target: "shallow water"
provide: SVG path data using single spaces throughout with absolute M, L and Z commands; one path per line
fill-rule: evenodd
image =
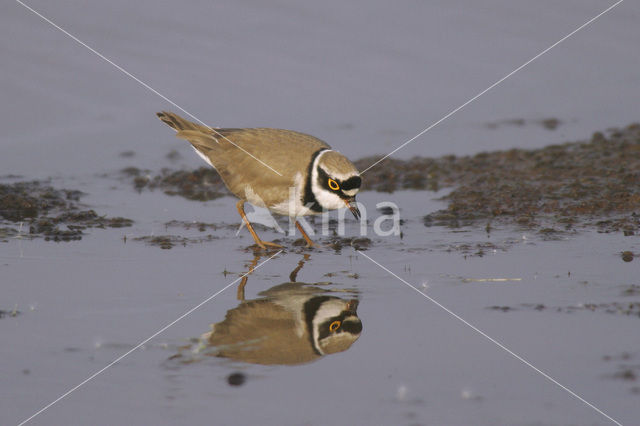
M 401 207 L 403 236 L 377 237 L 369 230 L 370 246 L 361 253 L 349 246 L 308 251 L 292 244 L 294 239 L 263 229 L 264 239 L 281 239 L 288 248 L 247 277 L 245 300 L 260 298 L 259 293 L 289 281 L 291 272 L 303 262 L 296 279 L 326 289 L 332 296 L 358 299 L 362 333 L 349 349 L 297 366 L 266 366 L 201 355 L 196 340 L 238 306 L 237 282 L 255 260 L 246 229 L 235 235 L 239 222 L 232 197 L 197 203 L 155 192 L 136 193 L 116 173 L 127 165 L 156 171 L 165 166 L 196 168 L 202 162 L 153 116 L 158 109 L 175 109 L 15 3 L 0 4 L 0 48 L 4 52 L 0 88 L 8 101 L 0 103 L 0 176 L 19 174 L 23 180 L 52 177 L 52 186 L 86 191 L 82 203 L 101 214 L 134 219 L 132 228 L 91 230 L 79 241 L 56 243 L 20 236 L 0 244 L 0 336 L 0 424 L 18 424 L 171 323 L 164 331 L 32 420 L 30 424 L 429 424 L 598 425 L 612 422 L 462 322 L 460 317 L 624 425 L 637 423 L 640 388 L 638 237 L 590 231 L 545 236 L 520 228 L 462 228 L 424 227 L 422 216 L 445 207 L 432 192 L 363 193 L 359 198 L 375 221 L 375 203 L 390 199 Z M 33 2 L 29 4 L 211 125 L 284 127 L 315 134 L 354 159 L 385 152 L 402 143 L 610 5 L 602 1 L 373 3 L 189 2 L 177 8 L 174 2 Z M 403 158 L 419 155 L 465 154 L 512 147 L 532 148 L 589 136 L 594 131 L 637 121 L 638 79 L 638 4 L 627 1 L 398 153 Z M 170 234 L 193 239 L 165 251 L 135 238 Z M 185 222 L 215 223 L 219 229 L 185 229 Z M 540 124 L 546 117 L 562 121 L 555 131 Z M 246 379 L 239 387 L 227 383 L 234 372 Z M 367 259 L 369 255 L 420 292 Z M 358 235 L 358 226 L 350 220 L 346 235 Z M 621 252 L 635 252 L 636 260 L 623 261 Z M 181 158 L 172 162 L 165 155 L 174 148 Z M 172 322 L 222 290 L 226 289 L 178 321 Z
M 115 1 L 86 3 L 33 0 L 26 3 L 208 124 L 226 127 L 284 127 L 318 136 L 351 158 L 387 153 L 529 60 L 612 4 L 601 0 L 532 3 L 527 1 L 348 2 L 298 3 L 250 1 L 186 2 L 175 8 L 175 1 Z M 44 178 L 71 170 L 75 173 L 111 171 L 108 160 L 127 150 L 136 151 L 135 166 L 154 169 L 170 148 L 184 148 L 154 116 L 155 111 L 175 108 L 19 5 L 9 2 L 0 6 L 0 47 L 6 56 L 0 71 L 0 91 L 11 101 L 0 104 L 3 129 L 0 171 L 25 175 Z M 640 9 L 637 3 L 626 1 L 397 153 L 400 158 L 422 155 L 465 154 L 514 147 L 533 148 L 587 137 L 609 127 L 621 127 L 637 120 L 640 54 L 636 46 L 640 31 L 635 23 Z M 538 122 L 549 117 L 562 121 L 557 129 L 551 132 Z M 188 153 L 187 165 L 201 165 L 200 160 Z
M 637 302 L 638 296 L 624 294 L 637 280 L 637 261 L 623 262 L 621 251 L 640 252 L 637 238 L 587 232 L 557 241 L 544 241 L 540 236 L 509 230 L 460 229 L 426 228 L 421 224 L 420 208 L 431 193 L 404 191 L 390 196 L 404 208 L 403 237 L 374 238 L 371 247 L 360 254 L 350 247 L 308 251 L 290 246 L 292 238 L 284 238 L 289 248 L 247 276 L 246 300 L 258 298 L 258 293 L 290 280 L 289 274 L 303 261 L 296 280 L 306 283 L 320 283 L 338 297 L 359 299 L 358 314 L 364 328 L 359 339 L 349 349 L 300 366 L 260 366 L 221 358 L 193 355 L 194 341 L 239 304 L 236 283 L 36 418 L 33 424 L 194 423 L 324 424 L 329 423 L 374 424 L 607 424 L 606 419 L 369 260 L 369 256 L 430 297 L 492 337 L 619 421 L 630 424 L 637 418 L 637 381 L 614 378 L 627 366 L 638 375 L 638 314 L 608 313 L 605 308 L 585 309 L 583 305 Z M 125 188 L 112 190 L 114 197 L 142 206 L 129 212 L 137 222 L 132 229 L 95 230 L 78 242 L 60 243 L 14 239 L 0 247 L 5 309 L 16 305 L 21 314 L 0 320 L 4 344 L 0 349 L 6 386 L 2 388 L 3 424 L 15 423 L 27 417 L 248 271 L 255 254 L 244 250 L 251 240 L 246 230 L 235 238 L 232 230 L 222 231 L 219 239 L 161 250 L 131 238 L 162 230 L 165 219 L 212 218 L 234 222 L 234 199 L 227 197 L 208 203 L 191 202 L 154 192 L 138 195 Z M 242 386 L 229 386 L 227 377 L 237 371 L 247 378 Z M 384 194 L 363 193 L 364 205 L 375 204 Z M 476 244 L 496 244 L 478 257 Z M 278 238 L 277 234 L 263 230 L 264 238 Z M 185 352 L 185 362 L 170 358 Z M 200 232 L 177 230 L 180 235 Z

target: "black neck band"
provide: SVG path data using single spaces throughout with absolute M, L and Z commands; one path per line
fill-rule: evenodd
M 317 212 L 322 212 L 322 207 L 317 201 L 312 189 L 313 169 L 315 161 L 321 153 L 330 150 L 326 148 L 322 148 L 314 153 L 311 158 L 308 168 L 307 173 L 307 179 L 305 185 L 302 203 L 305 207 L 308 206 L 312 211 Z

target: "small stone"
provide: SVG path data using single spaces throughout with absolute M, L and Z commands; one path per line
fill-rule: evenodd
M 238 372 L 234 372 L 227 377 L 227 381 L 229 385 L 234 386 L 240 386 L 244 384 L 246 380 L 246 376 L 244 373 Z

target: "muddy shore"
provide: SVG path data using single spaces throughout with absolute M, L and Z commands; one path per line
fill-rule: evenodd
M 640 229 L 640 124 L 633 124 L 624 128 L 595 133 L 590 140 L 565 143 L 534 150 L 517 149 L 481 153 L 471 156 L 417 157 L 407 160 L 387 158 L 363 174 L 363 189 L 391 193 L 397 190 L 436 191 L 445 188 L 454 188 L 443 198 L 448 204 L 446 209 L 426 213 L 422 220 L 425 226 L 444 226 L 454 228 L 465 226 L 482 226 L 489 232 L 493 226 L 513 226 L 535 231 L 552 240 L 562 233 L 594 228 L 601 232 L 621 232 L 625 235 L 636 235 Z M 53 188 L 48 182 L 26 181 L 0 185 L 0 240 L 22 235 L 56 241 L 78 240 L 88 228 L 129 227 L 133 221 L 120 217 L 108 218 L 79 203 L 83 193 L 75 190 Z M 157 173 L 128 166 L 118 173 L 138 191 L 159 190 L 171 196 L 179 196 L 196 201 L 212 200 L 229 194 L 218 174 L 208 166 L 192 170 L 173 170 L 166 167 Z M 184 240 L 143 240 L 150 244 L 166 247 L 191 242 Z M 355 161 L 356 166 L 362 171 L 382 157 L 372 156 Z
M 579 228 L 594 228 L 602 232 L 622 232 L 626 235 L 635 235 L 640 228 L 640 124 L 633 124 L 621 129 L 612 129 L 595 133 L 590 140 L 577 141 L 533 150 L 516 149 L 481 153 L 471 156 L 417 157 L 407 160 L 388 158 L 363 174 L 363 189 L 390 193 L 400 189 L 435 191 L 445 188 L 454 188 L 444 199 L 448 204 L 446 209 L 424 215 L 424 226 L 439 226 L 456 227 L 474 225 L 486 226 L 488 230 L 496 224 L 524 227 L 549 235 Z M 212 200 L 228 194 L 218 174 L 210 168 L 204 166 L 192 171 L 164 169 L 157 173 L 130 167 L 120 171 L 138 191 L 159 189 L 166 193 L 200 201 Z M 382 157 L 371 156 L 353 162 L 362 171 Z
M 109 218 L 98 214 L 92 209 L 87 209 L 80 204 L 80 198 L 84 195 L 81 191 L 55 188 L 44 182 L 29 181 L 7 184 L 0 184 L 0 241 L 4 241 L 8 238 L 13 237 L 30 238 L 41 237 L 48 241 L 69 241 L 81 239 L 86 230 L 92 228 L 115 228 L 132 226 L 133 220 L 120 217 Z
M 582 226 L 594 227 L 604 232 L 621 231 L 628 235 L 636 233 L 640 225 L 640 124 L 634 124 L 624 128 L 595 133 L 590 140 L 554 145 L 535 150 L 514 149 L 461 157 L 449 156 L 435 159 L 415 158 L 407 161 L 386 159 L 366 173 L 364 188 L 391 192 L 397 189 L 421 189 L 436 190 L 447 187 L 456 188 L 444 198 L 448 203 L 448 208 L 428 215 L 424 218 L 426 226 L 439 225 L 454 227 L 475 224 L 485 224 L 489 227 L 495 221 L 551 232 Z M 362 169 L 380 158 L 371 157 L 355 162 Z

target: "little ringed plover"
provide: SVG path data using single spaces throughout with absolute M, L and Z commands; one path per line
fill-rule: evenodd
M 264 249 L 268 246 L 283 247 L 277 244 L 260 240 L 244 212 L 244 203 L 248 201 L 255 206 L 264 207 L 275 213 L 295 218 L 307 215 L 317 215 L 324 211 L 348 207 L 358 220 L 361 216 L 354 197 L 361 187 L 361 178 L 357 169 L 348 159 L 321 140 L 309 135 L 289 130 L 265 128 L 212 128 L 189 121 L 171 112 L 160 112 L 156 115 L 165 123 L 177 131 L 177 137 L 189 141 L 196 153 L 218 172 L 226 186 L 239 200 L 236 206 L 239 213 L 258 246 Z M 314 245 L 297 220 L 296 227 L 302 234 L 309 247 Z

